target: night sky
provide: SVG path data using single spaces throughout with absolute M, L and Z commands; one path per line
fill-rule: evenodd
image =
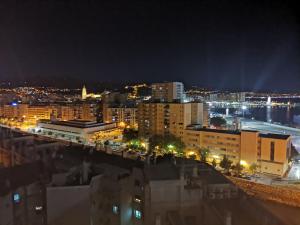
M 270 90 L 280 91 L 293 90 L 300 90 L 300 32 L 299 17 L 297 17 L 295 5 L 288 1 L 265 0 L 255 1 L 246 0 L 232 1 L 221 0 L 191 1 L 161 1 L 141 0 L 137 1 L 115 0 L 106 1 L 95 0 L 0 0 L 0 80 L 25 81 L 39 80 L 41 83 L 51 79 L 60 82 L 61 78 L 82 79 L 83 84 L 85 81 L 110 82 L 146 82 L 174 80 L 182 81 L 187 85 L 194 85 L 222 89 L 231 89 L 255 91 Z

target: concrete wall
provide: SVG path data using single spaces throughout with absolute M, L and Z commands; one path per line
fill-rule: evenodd
M 47 187 L 47 201 L 48 225 L 88 225 L 90 222 L 90 203 L 89 194 L 90 186 L 69 186 L 64 187 Z

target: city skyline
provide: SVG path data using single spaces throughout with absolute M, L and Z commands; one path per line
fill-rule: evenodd
M 118 81 L 137 82 L 154 82 L 179 80 L 190 86 L 195 85 L 220 89 L 230 89 L 254 91 L 272 90 L 276 91 L 297 90 L 300 85 L 299 68 L 299 18 L 292 3 L 284 1 L 263 1 L 244 4 L 237 1 L 205 1 L 196 3 L 176 1 L 171 3 L 161 3 L 157 1 L 150 3 L 142 1 L 136 4 L 127 4 L 117 1 L 110 3 L 91 1 L 39 1 L 30 0 L 14 2 L 3 1 L 0 8 L 3 21 L 0 25 L 3 34 L 0 43 L 0 80 L 44 83 L 53 80 L 57 83 L 84 79 L 91 82 L 114 82 Z

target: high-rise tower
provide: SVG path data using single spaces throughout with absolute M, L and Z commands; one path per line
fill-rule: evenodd
M 87 91 L 85 85 L 84 85 L 82 89 L 82 100 L 85 100 L 87 96 Z

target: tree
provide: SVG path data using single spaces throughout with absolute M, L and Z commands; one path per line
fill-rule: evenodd
M 220 127 L 225 126 L 227 122 L 226 121 L 223 117 L 212 117 L 210 120 L 210 124 L 216 127 Z
M 256 163 L 252 163 L 249 168 L 249 169 L 253 175 L 254 174 L 255 174 L 257 170 L 257 164 Z
M 228 159 L 226 155 L 224 155 L 224 156 L 220 163 L 220 167 L 222 168 L 227 172 L 229 172 L 230 167 L 231 169 L 232 161 Z
M 217 165 L 216 159 L 215 161 L 215 157 L 212 161 L 212 165 L 215 169 Z
M 130 128 L 125 128 L 123 131 L 123 140 L 126 141 L 130 141 L 134 139 L 137 139 L 138 137 L 138 131 L 134 129 Z
M 239 176 L 244 168 L 243 164 L 242 166 L 239 162 L 235 164 L 236 165 L 231 166 L 231 168 L 235 173 L 235 174 Z
M 165 154 L 169 153 L 179 155 L 183 155 L 183 151 L 185 147 L 184 143 L 181 140 L 181 139 L 175 136 L 170 134 L 171 135 L 164 135 L 166 136 L 159 135 L 155 135 L 150 138 L 149 139 L 149 150 L 152 151 L 160 151 L 160 153 Z
M 207 162 L 207 158 L 210 152 L 210 150 L 206 148 L 201 148 L 199 151 L 200 156 L 200 160 L 203 162 Z

